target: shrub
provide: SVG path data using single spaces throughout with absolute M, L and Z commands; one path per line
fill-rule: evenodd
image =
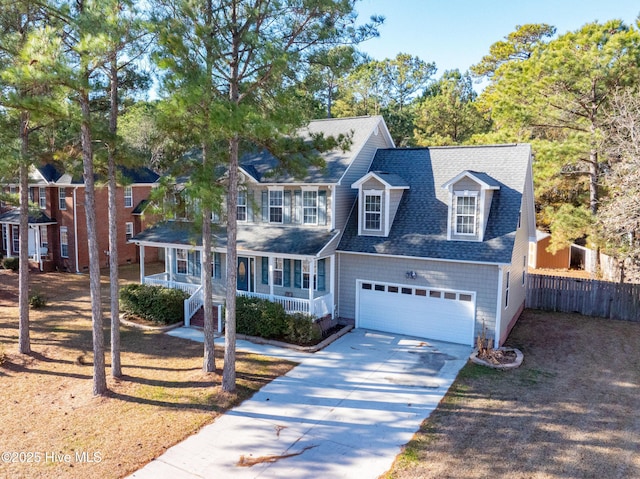
M 5 269 L 9 269 L 15 272 L 19 271 L 19 258 L 17 257 L 8 257 L 4 259 L 2 263 Z
M 237 333 L 262 337 L 268 339 L 280 338 L 284 337 L 287 326 L 287 315 L 282 305 L 266 300 L 257 298 L 241 296 L 237 298 L 236 307 L 236 323 Z
M 180 290 L 157 286 L 141 284 L 130 284 L 121 288 L 120 293 L 120 307 L 123 312 L 135 315 L 154 322 L 162 324 L 173 324 L 184 320 L 184 300 L 188 298 L 188 294 Z
M 47 304 L 47 297 L 37 292 L 32 294 L 29 297 L 29 304 L 32 309 L 37 309 L 45 307 Z
M 285 336 L 285 340 L 292 343 L 304 345 L 311 344 L 315 344 L 322 338 L 322 333 L 319 324 L 315 322 L 313 316 L 302 313 L 296 313 L 287 316 L 287 326 Z

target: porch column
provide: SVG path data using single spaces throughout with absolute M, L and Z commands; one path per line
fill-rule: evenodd
M 13 236 L 13 227 L 10 225 L 6 225 L 7 231 L 7 256 L 10 257 L 12 256 Z
M 140 251 L 140 283 L 144 285 L 145 271 L 145 249 L 144 245 L 139 245 Z
M 330 308 L 331 318 L 334 319 L 335 310 L 335 306 L 334 306 L 336 302 L 334 297 L 336 273 L 335 275 L 335 254 L 330 256 L 329 269 L 330 278 L 329 279 L 329 292 L 331 300 Z
M 167 257 L 165 260 L 165 265 L 167 260 L 168 262 L 168 279 L 169 281 L 173 281 L 174 275 L 174 264 L 173 257 L 174 259 L 175 249 L 173 248 L 168 248 L 167 251 Z
M 40 258 L 39 260 L 40 252 L 40 233 L 38 225 L 34 228 L 30 227 L 28 228 L 34 230 L 34 253 L 33 258 L 34 262 L 36 262 L 40 263 Z
M 274 283 L 273 278 L 274 264 L 275 260 L 272 256 L 268 256 L 268 275 L 269 289 L 269 293 L 273 300 L 274 292 Z M 263 259 L 264 261 L 264 256 Z
M 312 316 L 315 313 L 314 308 L 314 288 L 315 266 L 315 259 L 311 259 L 309 262 L 309 312 Z

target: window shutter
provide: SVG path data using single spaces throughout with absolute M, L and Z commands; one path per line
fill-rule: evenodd
M 283 262 L 283 286 L 286 287 L 290 287 L 291 285 L 291 260 L 289 259 L 284 259 Z
M 294 193 L 293 216 L 293 222 L 298 224 L 302 223 L 302 191 L 297 189 Z
M 269 222 L 269 212 L 268 195 L 268 191 L 264 190 L 266 191 L 262 191 L 262 203 L 261 207 L 262 211 L 262 221 L 265 222 Z
M 317 261 L 317 289 L 320 291 L 325 291 L 326 285 L 325 276 L 326 278 L 325 269 L 325 259 L 321 259 Z
M 294 287 L 297 288 L 301 288 L 302 286 L 301 279 L 302 271 L 302 267 L 301 260 L 294 260 Z
M 214 278 L 220 279 L 221 277 L 221 257 L 220 253 L 216 252 L 214 252 Z
M 269 261 L 267 257 L 262 257 L 261 261 L 262 273 L 262 284 L 269 284 L 269 270 L 268 272 Z
M 255 222 L 254 213 L 254 207 L 253 202 L 254 204 L 254 198 L 253 191 L 249 190 L 247 190 L 246 196 L 247 220 L 250 222 Z
M 287 190 L 288 191 L 284 191 L 283 200 L 283 223 L 291 223 L 291 191 Z
M 326 212 L 327 206 L 327 194 L 326 190 L 320 190 L 318 193 L 318 225 L 327 225 L 327 216 Z

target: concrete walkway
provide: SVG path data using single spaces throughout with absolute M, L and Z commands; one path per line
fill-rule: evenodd
M 138 479 L 219 478 L 375 478 L 389 469 L 401 447 L 410 440 L 422 422 L 436 407 L 470 354 L 471 347 L 440 342 L 421 340 L 385 333 L 355 329 L 322 351 L 312 354 L 238 341 L 238 349 L 300 361 L 300 365 L 264 387 L 252 397 L 130 476 Z M 169 334 L 202 341 L 202 333 L 180 327 Z

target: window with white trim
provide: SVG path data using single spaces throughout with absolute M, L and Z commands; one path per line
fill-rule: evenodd
M 48 230 L 47 226 L 40 226 L 40 243 L 42 248 L 48 248 Z
M 283 286 L 284 270 L 284 262 L 283 258 L 274 257 L 273 278 L 273 284 L 276 286 Z
M 303 208 L 303 224 L 317 224 L 318 218 L 318 193 L 319 192 L 315 191 L 306 190 L 302 192 Z
M 506 274 L 506 278 L 505 297 L 505 307 L 506 309 L 509 305 L 509 301 L 510 281 L 510 272 L 507 272 Z
M 283 223 L 283 202 L 284 194 L 283 190 L 269 190 L 269 221 L 272 223 Z
M 12 226 L 12 251 L 15 252 L 19 252 L 20 247 L 19 236 L 19 227 L 17 226 Z
M 382 197 L 381 193 L 365 193 L 364 198 L 364 230 L 380 231 L 382 226 L 381 220 L 382 212 Z
M 65 258 L 69 258 L 68 241 L 68 234 L 67 227 L 63 226 L 64 227 L 60 227 L 60 239 L 61 257 Z
M 470 196 L 456 195 L 455 225 L 455 233 L 461 235 L 476 235 L 477 200 L 477 196 Z
M 302 261 L 301 276 L 302 274 L 301 281 L 301 285 L 303 289 L 310 289 L 310 261 Z M 316 282 L 317 271 L 315 271 L 313 279 L 313 285 L 314 291 L 317 287 Z
M 66 188 L 64 187 L 60 187 L 59 190 L 59 209 L 62 210 L 66 210 Z
M 126 240 L 130 240 L 133 237 L 134 233 L 134 227 L 133 222 L 126 222 L 125 225 L 125 232 Z
M 124 189 L 124 207 L 129 208 L 133 207 L 133 193 L 132 186 L 125 186 Z
M 244 190 L 238 190 L 237 207 L 237 221 L 243 221 L 241 222 L 247 221 L 247 192 Z
M 177 274 L 187 274 L 188 258 L 187 249 L 176 249 L 176 270 Z
M 39 192 L 39 208 L 41 209 L 45 209 L 46 207 L 46 190 L 43 186 L 38 188 Z

